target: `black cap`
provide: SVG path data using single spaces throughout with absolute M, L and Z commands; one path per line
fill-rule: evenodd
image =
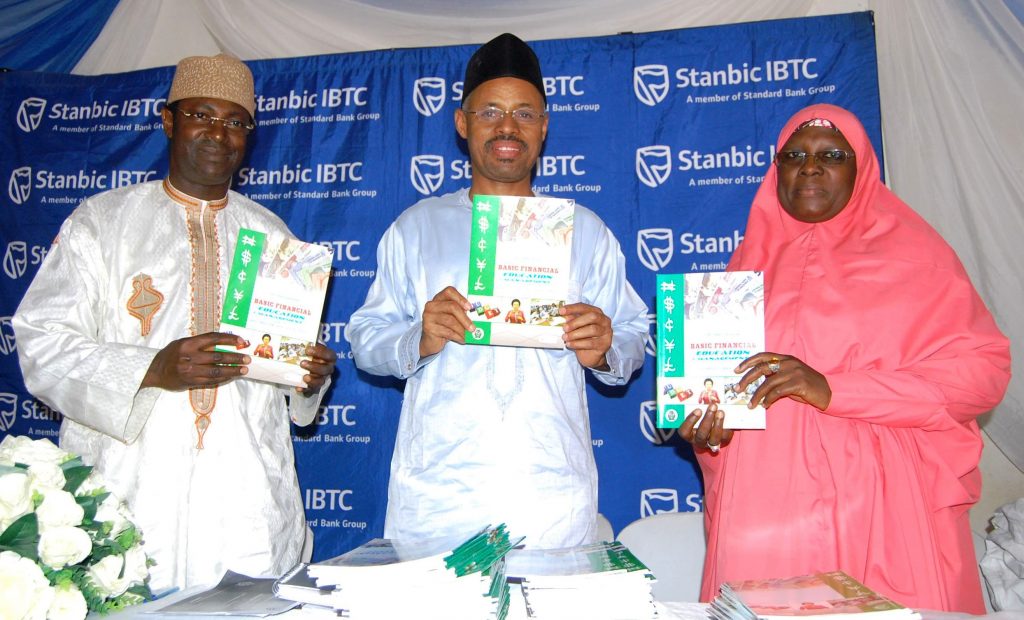
M 522 40 L 510 33 L 504 33 L 493 39 L 479 48 L 470 59 L 467 65 L 463 89 L 463 100 L 467 99 L 474 89 L 484 82 L 497 78 L 510 77 L 521 79 L 535 86 L 546 104 L 546 96 L 539 61 L 532 49 Z

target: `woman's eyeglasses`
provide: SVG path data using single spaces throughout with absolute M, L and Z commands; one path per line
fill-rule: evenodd
M 832 149 L 814 153 L 793 150 L 789 151 L 781 151 L 776 154 L 775 159 L 776 164 L 783 167 L 802 167 L 810 156 L 814 163 L 824 166 L 840 166 L 844 164 L 855 157 L 855 153 L 839 149 Z

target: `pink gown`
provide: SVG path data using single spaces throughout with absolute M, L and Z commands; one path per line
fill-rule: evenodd
M 863 127 L 853 115 L 835 106 L 817 105 L 798 112 L 785 126 L 777 143 L 780 148 L 801 122 L 822 117 L 836 124 L 856 152 L 857 180 L 849 203 L 834 219 L 814 225 L 790 218 L 776 199 L 776 170 L 771 166 L 754 200 L 744 240 L 730 263 L 730 270 L 764 270 L 766 279 L 766 350 L 794 356 L 825 375 L 833 394 L 826 412 L 787 398 L 769 408 L 766 431 L 740 431 L 718 454 L 702 451 L 697 455 L 704 475 L 708 546 L 701 600 L 710 600 L 724 581 L 790 576 L 840 568 L 886 596 L 913 608 L 984 613 L 967 512 L 980 496 L 982 439 L 975 418 L 1000 402 L 1009 379 L 1009 347 L 951 249 L 932 228 L 881 183 L 877 159 Z

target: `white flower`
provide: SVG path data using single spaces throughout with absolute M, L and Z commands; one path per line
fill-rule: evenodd
M 55 595 L 49 607 L 46 620 L 83 620 L 88 612 L 87 604 L 83 595 L 77 586 L 71 582 L 54 587 Z
M 119 596 L 125 592 L 130 584 L 127 573 L 127 566 L 124 576 L 119 578 L 126 558 L 121 555 L 109 555 L 90 567 L 89 574 L 98 591 L 106 597 L 114 597 Z
M 37 463 L 30 466 L 28 472 L 32 491 L 36 491 L 45 496 L 50 490 L 63 490 L 66 480 L 63 471 L 59 465 L 54 463 Z
M 34 562 L 11 551 L 2 551 L 0 555 L 0 618 L 18 620 L 44 620 L 55 594 L 42 571 Z
M 42 502 L 36 510 L 40 531 L 44 532 L 51 528 L 63 526 L 76 526 L 81 524 L 84 516 L 84 510 L 76 501 L 71 493 L 61 490 L 52 490 L 45 495 Z
M 12 472 L 0 476 L 0 533 L 4 530 L 14 521 L 20 517 L 32 511 L 30 483 L 29 477 L 26 473 Z
M 126 529 L 130 525 L 129 521 L 130 517 L 125 506 L 112 493 L 100 504 L 93 521 L 100 522 L 109 522 L 111 525 L 110 537 L 115 537 Z
M 77 564 L 87 557 L 92 549 L 92 543 L 88 533 L 78 528 L 69 526 L 58 526 L 48 528 L 40 534 L 38 549 L 40 560 L 48 566 L 54 569 L 60 569 L 67 565 Z
M 125 578 L 129 580 L 131 585 L 139 585 L 144 584 L 149 575 L 149 569 L 147 565 L 147 558 L 145 553 L 142 549 L 141 545 L 136 544 L 125 553 L 126 559 Z
M 38 464 L 59 464 L 67 459 L 68 453 L 59 448 L 47 439 L 34 440 L 25 436 L 8 436 L 0 444 L 0 459 L 8 460 L 30 466 Z

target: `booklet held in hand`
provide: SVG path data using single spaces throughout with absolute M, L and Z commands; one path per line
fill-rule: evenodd
M 316 345 L 328 282 L 331 274 L 333 256 L 331 248 L 286 237 L 243 228 L 239 233 L 229 279 L 225 289 L 220 331 L 240 336 L 248 342 L 248 346 L 236 351 L 250 355 L 252 360 L 244 378 L 300 387 L 304 385 L 303 377 L 309 373 L 298 364 L 306 357 L 306 347 Z M 232 351 L 236 349 L 220 346 L 219 350 Z

